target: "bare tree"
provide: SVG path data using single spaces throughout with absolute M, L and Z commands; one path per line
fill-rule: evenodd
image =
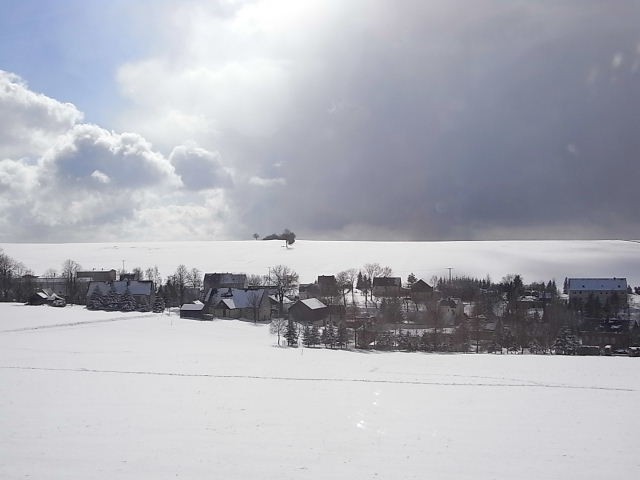
M 285 318 L 280 317 L 272 319 L 270 326 L 270 333 L 278 335 L 278 346 L 280 346 L 280 338 L 285 332 L 287 328 L 288 322 Z
M 187 279 L 188 285 L 193 288 L 198 288 L 198 289 L 202 288 L 203 282 L 202 278 L 202 274 L 200 270 L 194 267 L 188 272 Z
M 251 287 L 255 287 L 262 286 L 264 283 L 264 277 L 260 275 L 255 274 L 251 274 L 247 276 L 247 285 Z
M 153 282 L 156 289 L 162 284 L 162 278 L 159 272 L 157 265 L 153 266 L 155 267 L 150 267 L 145 270 L 145 276 L 146 280 L 149 280 Z
M 77 303 L 78 298 L 78 290 L 76 280 L 76 276 L 78 271 L 82 268 L 80 264 L 71 259 L 68 259 L 63 262 L 61 276 L 65 278 L 66 287 L 68 300 L 72 303 Z
M 353 296 L 354 284 L 357 279 L 357 271 L 353 269 L 343 271 L 339 272 L 335 276 L 338 289 L 342 297 L 345 308 L 347 304 L 346 299 L 346 293 L 351 292 L 352 294 L 352 302 L 353 300 Z
M 299 277 L 295 271 L 284 265 L 277 265 L 269 269 L 268 282 L 271 286 L 275 287 L 275 295 L 279 304 L 279 314 L 282 315 L 284 297 L 289 294 L 293 293 L 297 289 Z
M 134 280 L 142 280 L 144 277 L 142 269 L 139 266 L 134 268 L 133 269 L 132 271 Z
M 179 304 L 181 306 L 184 300 L 185 291 L 187 287 L 189 279 L 189 272 L 187 268 L 184 264 L 180 264 L 177 268 L 175 272 L 171 277 L 172 283 L 175 289 L 178 296 Z
M 258 233 L 253 233 L 253 238 L 256 240 L 258 240 L 260 237 Z
M 16 262 L 14 259 L 7 255 L 0 248 L 0 294 L 3 301 L 9 300 L 11 288 L 13 280 L 16 275 Z
M 52 278 L 58 276 L 58 272 L 56 269 L 52 268 L 48 268 L 48 269 L 44 271 L 43 276 L 45 278 Z

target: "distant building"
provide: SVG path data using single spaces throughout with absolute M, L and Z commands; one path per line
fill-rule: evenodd
M 225 289 L 210 289 L 205 298 L 206 311 L 216 317 L 223 318 L 233 318 L 237 319 L 242 318 L 257 321 L 268 321 L 271 317 L 271 303 L 268 289 L 245 289 L 227 288 Z
M 322 275 L 317 277 L 317 283 L 319 291 L 319 295 L 323 297 L 334 297 L 338 295 L 338 287 L 336 279 L 334 275 Z
M 246 274 L 222 273 L 208 273 L 204 275 L 203 288 L 206 295 L 211 289 L 226 289 L 230 288 L 235 289 L 245 289 L 248 287 Z
M 602 305 L 615 296 L 619 299 L 620 303 L 627 303 L 627 289 L 628 287 L 626 278 L 617 278 L 572 278 L 568 279 L 568 294 L 570 303 L 586 303 L 590 295 L 599 300 Z
M 329 312 L 329 308 L 322 302 L 316 298 L 308 298 L 310 299 L 299 300 L 289 307 L 289 317 L 295 321 L 301 323 L 311 323 L 320 322 L 328 316 Z
M 205 320 L 205 305 L 201 302 L 196 302 L 192 303 L 187 303 L 182 305 L 180 309 L 180 318 L 187 318 L 201 320 Z
M 432 296 L 434 290 L 433 287 L 426 283 L 424 280 L 420 279 L 411 285 L 410 290 L 410 296 L 413 301 L 416 302 L 424 301 L 428 299 Z
M 372 287 L 372 292 L 374 296 L 383 297 L 396 297 L 401 295 L 402 289 L 402 282 L 400 277 L 374 277 Z
M 117 274 L 116 270 L 112 269 L 110 270 L 106 270 L 78 271 L 76 274 L 76 280 L 79 282 L 85 282 L 98 281 L 107 282 L 116 281 Z

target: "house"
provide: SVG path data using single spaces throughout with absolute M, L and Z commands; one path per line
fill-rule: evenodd
M 267 289 L 245 289 L 228 288 L 224 289 L 210 289 L 205 298 L 206 312 L 221 318 L 233 318 L 237 319 L 242 318 L 258 321 L 268 321 L 271 317 L 271 302 L 269 298 L 269 293 Z
M 205 306 L 203 302 L 195 301 L 197 302 L 183 304 L 180 309 L 180 318 L 185 318 L 201 320 L 205 320 Z
M 269 296 L 270 306 L 271 304 L 272 315 L 277 315 L 279 311 L 280 306 L 279 301 L 276 295 L 270 294 Z M 283 314 L 287 314 L 291 305 L 293 305 L 294 301 L 285 296 L 283 299 Z
M 413 301 L 417 303 L 425 301 L 431 297 L 434 291 L 433 287 L 426 283 L 424 280 L 420 279 L 414 283 L 410 286 L 410 291 L 409 295 Z
M 372 287 L 372 292 L 374 296 L 383 297 L 396 297 L 401 295 L 402 286 L 402 282 L 400 277 L 374 277 Z
M 116 281 L 117 272 L 113 269 L 109 270 L 103 270 L 81 271 L 76 272 L 76 280 L 79 282 L 89 282 L 94 281 L 109 282 Z
M 129 293 L 134 299 L 138 307 L 151 307 L 153 304 L 155 293 L 153 286 L 153 282 L 149 280 L 140 281 L 132 280 L 127 280 L 123 281 L 113 281 L 109 282 L 103 281 L 93 281 L 89 283 L 86 297 L 87 303 L 95 291 L 99 295 L 106 295 L 113 291 L 120 296 Z
M 42 290 L 46 290 L 56 294 L 62 297 L 67 297 L 68 293 L 68 289 L 69 283 L 66 277 L 58 276 L 53 277 L 34 277 L 31 279 L 35 287 Z
M 320 296 L 320 291 L 319 287 L 317 283 L 311 283 L 307 284 L 300 284 L 298 288 L 298 298 L 301 300 L 312 298 L 316 298 L 316 297 Z
M 30 305 L 49 305 L 53 306 L 64 307 L 66 303 L 65 299 L 57 294 L 50 290 L 40 290 L 31 295 L 27 303 Z
M 317 283 L 319 291 L 319 295 L 322 297 L 334 297 L 338 295 L 338 287 L 336 279 L 334 275 L 322 275 L 317 277 Z
M 246 274 L 222 273 L 208 273 L 204 275 L 203 287 L 205 294 L 212 289 L 226 289 L 230 288 L 235 289 L 245 289 L 248 287 Z
M 304 323 L 311 323 L 320 322 L 328 316 L 329 310 L 325 304 L 316 298 L 309 298 L 311 299 L 300 300 L 294 303 L 289 309 L 289 318 L 293 319 L 295 322 Z
M 598 299 L 601 305 L 603 305 L 612 300 L 617 299 L 621 305 L 626 305 L 627 301 L 627 283 L 626 278 L 568 278 L 568 288 L 569 302 L 582 304 L 586 303 L 590 296 Z
M 454 298 L 448 298 L 446 299 L 442 299 L 438 304 L 439 319 L 442 325 L 453 325 L 455 324 L 464 317 L 464 304 L 460 299 Z

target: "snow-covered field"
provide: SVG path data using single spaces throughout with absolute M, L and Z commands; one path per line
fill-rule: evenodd
M 290 249 L 285 249 L 280 241 L 223 241 L 201 242 L 53 244 L 0 244 L 5 253 L 22 262 L 36 274 L 40 275 L 50 268 L 60 269 L 63 262 L 70 257 L 87 269 L 122 269 L 123 259 L 128 270 L 138 266 L 144 269 L 157 265 L 163 277 L 173 273 L 179 264 L 197 268 L 204 272 L 242 272 L 265 275 L 270 267 L 277 264 L 286 264 L 298 272 L 302 282 L 312 282 L 318 275 L 335 273 L 348 268 L 359 268 L 366 263 L 376 262 L 393 267 L 395 274 L 405 277 L 412 272 L 428 281 L 433 276 L 448 276 L 447 267 L 453 267 L 453 275 L 491 276 L 495 281 L 510 273 L 520 273 L 527 282 L 555 279 L 561 284 L 565 277 L 626 277 L 631 285 L 640 285 L 640 243 L 631 241 L 518 241 L 454 242 L 327 242 L 298 240 Z
M 89 312 L 80 307 L 55 308 L 0 304 L 0 478 L 5 479 L 133 479 L 272 478 L 419 479 L 568 479 L 637 478 L 640 474 L 640 458 L 637 454 L 640 394 L 640 359 L 621 357 L 584 357 L 453 355 L 333 351 L 277 348 L 267 326 L 235 321 L 196 322 L 159 314 Z

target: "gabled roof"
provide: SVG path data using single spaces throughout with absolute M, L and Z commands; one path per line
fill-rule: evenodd
M 230 286 L 237 288 L 237 285 L 246 286 L 247 278 L 246 274 L 222 273 L 208 273 L 204 275 L 204 284 L 209 287 L 214 288 L 217 286 L 227 287 Z
M 182 311 L 202 311 L 204 308 L 204 304 L 200 303 L 192 303 L 188 304 L 183 304 L 180 309 Z
M 627 292 L 627 283 L 626 278 L 617 278 L 570 278 L 569 283 L 568 290 L 573 291 L 614 291 Z
M 428 283 L 421 279 L 412 284 L 410 288 L 410 290 L 415 292 L 426 291 L 431 291 L 434 289 Z
M 319 309 L 326 308 L 326 305 L 322 302 L 316 298 L 308 298 L 310 299 L 300 300 L 295 303 L 300 303 L 304 305 L 306 307 L 311 310 L 315 310 Z
M 205 300 L 211 305 L 215 307 L 230 309 L 254 308 L 254 302 L 257 298 L 261 304 L 268 291 L 265 289 L 247 289 L 225 288 L 216 290 L 211 288 L 207 294 Z

